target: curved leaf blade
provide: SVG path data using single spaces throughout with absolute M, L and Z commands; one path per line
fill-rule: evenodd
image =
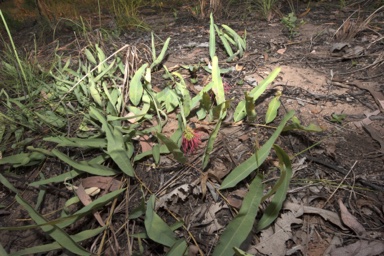
M 173 232 L 169 226 L 157 215 L 154 208 L 155 204 L 155 196 L 152 194 L 147 203 L 147 208 L 144 222 L 147 234 L 150 239 L 156 242 L 166 246 L 171 247 L 175 244 L 176 240 Z
M 238 214 L 228 225 L 222 234 L 219 242 L 213 253 L 213 256 L 231 256 L 234 254 L 233 247 L 239 247 L 247 237 L 253 226 L 263 194 L 262 174 L 258 174 L 249 186 L 249 190 L 243 201 L 241 208 Z
M 274 143 L 282 131 L 289 119 L 291 119 L 295 112 L 291 109 L 284 117 L 280 124 L 276 130 L 270 138 L 256 153 L 251 156 L 244 162 L 238 166 L 226 177 L 221 185 L 220 190 L 233 187 L 239 182 L 245 178 L 253 171 L 257 169 L 265 160 L 269 154 L 272 147 Z
M 270 123 L 276 118 L 278 110 L 281 104 L 280 100 L 281 94 L 281 92 L 278 92 L 278 93 L 270 102 L 268 106 L 267 112 L 266 113 L 265 120 L 266 124 Z
M 143 76 L 148 65 L 147 63 L 145 64 L 143 64 L 135 73 L 130 83 L 129 92 L 129 96 L 132 103 L 135 106 L 139 105 L 140 102 L 144 91 L 142 82 L 141 80 Z
M 279 186 L 275 186 L 277 190 L 276 193 L 265 211 L 262 217 L 258 223 L 256 228 L 259 231 L 267 227 L 277 218 L 280 211 L 285 200 L 291 178 L 292 176 L 291 161 L 289 157 L 285 152 L 285 151 L 275 144 L 274 147 L 275 151 L 279 159 L 279 168 L 282 174 L 277 184 L 281 184 Z

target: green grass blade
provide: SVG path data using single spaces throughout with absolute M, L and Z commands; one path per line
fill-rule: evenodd
M 279 213 L 286 198 L 286 196 L 289 186 L 290 181 L 292 176 L 291 161 L 289 157 L 285 152 L 285 151 L 275 144 L 274 147 L 275 151 L 279 159 L 279 168 L 282 174 L 279 180 L 280 186 L 275 186 L 277 191 L 273 198 L 267 207 L 262 217 L 258 223 L 256 228 L 259 231 L 267 227 L 277 218 Z
M 10 254 L 10 256 L 18 256 L 36 254 L 44 252 L 52 251 L 55 250 L 60 249 L 63 247 L 57 242 L 53 242 L 53 243 L 37 246 L 21 250 L 17 252 Z M 101 227 L 94 229 L 90 230 L 86 230 L 74 235 L 69 236 L 77 243 L 78 243 L 93 237 L 99 234 L 104 231 L 106 227 Z M 0 255 L 2 255 L 1 252 L 0 250 Z
M 210 29 L 209 46 L 209 52 L 211 59 L 212 60 L 215 55 L 216 48 L 215 33 L 214 22 L 213 15 L 211 12 L 210 17 Z
M 290 110 L 284 117 L 280 124 L 276 130 L 267 142 L 258 150 L 256 154 L 254 154 L 250 157 L 244 162 L 235 168 L 224 180 L 221 185 L 220 190 L 233 187 L 239 182 L 245 178 L 253 171 L 257 169 L 265 160 L 269 154 L 272 147 L 274 143 L 282 131 L 289 119 L 291 119 L 294 114 L 294 110 Z
M 212 255 L 215 256 L 231 256 L 235 253 L 233 252 L 234 247 L 239 247 L 245 240 L 252 229 L 258 210 L 263 194 L 262 174 L 258 174 L 249 186 L 249 190 L 244 199 L 240 210 L 238 214 L 228 225 L 222 234 L 220 238 L 219 242 L 214 251 Z
M 144 222 L 147 234 L 150 239 L 158 243 L 166 246 L 171 247 L 175 244 L 176 240 L 175 236 L 173 232 L 169 226 L 157 215 L 154 208 L 155 204 L 155 196 L 152 194 L 147 203 L 147 208 Z
M 64 248 L 75 254 L 80 255 L 92 255 L 88 252 L 71 238 L 68 234 L 58 227 L 54 225 L 49 225 L 47 226 L 41 226 L 41 228 L 45 233 L 51 237 Z M 38 224 L 43 224 L 47 222 L 41 215 L 37 212 L 25 201 L 20 196 L 16 195 L 16 201 L 22 206 L 26 209 L 30 217 Z

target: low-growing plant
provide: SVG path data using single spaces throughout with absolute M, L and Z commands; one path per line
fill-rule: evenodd
M 289 37 L 292 38 L 298 35 L 299 33 L 299 27 L 305 22 L 301 20 L 299 20 L 294 12 L 291 12 L 287 15 L 282 17 L 281 21 L 283 25 L 287 28 L 289 33 Z
M 253 0 L 254 4 L 255 3 L 258 10 L 267 21 L 270 21 L 275 10 L 279 1 L 277 0 Z
M 177 71 L 170 72 L 164 66 L 164 77 L 166 86 L 160 91 L 154 90 L 152 84 L 152 74 L 163 61 L 170 41 L 168 37 L 159 53 L 152 33 L 151 59 L 137 66 L 136 70 L 131 71 L 118 53 L 131 48 L 127 45 L 107 57 L 103 49 L 98 45 L 84 49 L 82 57 L 75 65 L 70 58 L 65 62 L 60 58 L 56 66 L 50 73 L 50 81 L 29 93 L 42 95 L 43 101 L 39 105 L 39 109 L 28 122 L 36 123 L 36 119 L 50 127 L 54 127 L 57 131 L 44 137 L 42 141 L 57 145 L 52 149 L 47 149 L 42 142 L 40 148 L 33 147 L 26 141 L 25 145 L 26 151 L 0 158 L 0 165 L 9 165 L 16 168 L 41 164 L 46 158 L 55 158 L 69 166 L 70 170 L 59 175 L 41 179 L 28 184 L 42 190 L 44 185 L 54 183 L 63 183 L 76 192 L 76 197 L 67 200 L 60 217 L 51 221 L 47 220 L 20 196 L 19 191 L 15 188 L 0 174 L 0 182 L 16 194 L 16 200 L 37 224 L 18 228 L 23 229 L 39 227 L 54 240 L 50 243 L 21 250 L 18 255 L 39 253 L 64 247 L 75 255 L 91 255 L 79 242 L 104 232 L 107 228 L 96 214 L 96 210 L 105 206 L 124 192 L 125 188 L 117 188 L 100 196 L 91 203 L 74 212 L 68 210 L 70 205 L 80 202 L 81 188 L 70 185 L 69 181 L 80 177 L 95 176 L 113 179 L 117 175 L 122 175 L 137 183 L 142 182 L 136 177 L 135 168 L 144 157 L 152 157 L 155 164 L 159 166 L 162 154 L 172 154 L 174 159 L 182 164 L 187 162 L 188 154 L 198 149 L 201 137 L 191 124 L 190 119 L 195 116 L 200 120 L 206 119 L 214 123 L 202 155 L 200 170 L 207 169 L 222 124 L 233 101 L 227 98 L 222 76 L 224 69 L 220 68 L 216 50 L 216 36 L 220 39 L 230 60 L 235 57 L 241 57 L 246 49 L 245 37 L 241 37 L 230 27 L 223 25 L 219 28 L 215 23 L 211 14 L 209 46 L 210 64 L 205 66 L 197 65 L 198 69 L 206 70 L 210 75 L 210 80 L 197 95 L 192 96 L 182 75 Z M 233 249 L 240 246 L 252 230 L 261 203 L 266 203 L 267 207 L 256 226 L 257 230 L 265 229 L 276 219 L 284 202 L 292 174 L 291 160 L 282 148 L 274 144 L 282 132 L 294 129 L 311 130 L 307 127 L 303 127 L 294 115 L 294 111 L 288 111 L 279 122 L 270 138 L 246 160 L 235 168 L 223 180 L 219 190 L 230 189 L 243 181 L 248 182 L 249 175 L 254 174 L 249 186 L 249 190 L 238 213 L 225 229 L 212 255 L 233 255 Z M 155 204 L 156 196 L 149 190 L 143 193 L 143 201 L 133 213 L 129 215 L 129 219 L 138 219 L 144 215 L 144 233 L 132 234 L 132 238 L 151 240 L 169 248 L 169 255 L 184 255 L 188 247 L 186 238 L 178 238 L 174 233 L 175 229 L 182 228 L 195 240 L 187 228 L 178 220 L 172 227 L 162 220 L 156 212 Z M 281 71 L 277 68 L 255 88 L 245 93 L 244 98 L 235 107 L 233 122 L 243 121 L 255 124 L 258 114 L 255 107 L 256 102 Z M 259 169 L 269 156 L 273 148 L 279 160 L 280 177 L 268 192 L 264 195 L 263 178 Z M 79 219 L 90 214 L 94 215 L 102 227 L 87 230 L 71 235 L 64 229 Z M 281 91 L 269 102 L 264 124 L 275 123 L 279 112 Z M 143 152 L 137 151 L 135 147 L 137 137 L 153 136 L 152 148 Z M 171 135 L 164 134 L 164 129 L 172 112 L 177 115 L 178 127 Z M 94 154 L 93 158 L 85 159 L 75 154 L 76 150 L 69 154 L 62 153 L 62 148 L 77 148 L 83 151 L 91 149 Z M 8 98 L 7 104 L 16 102 L 4 92 L 0 96 Z M 0 116 L 2 123 L 11 117 L 4 115 Z M 148 201 L 144 202 L 144 194 L 150 193 Z M 102 254 L 102 242 L 97 253 Z M 12 229 L 12 227 L 1 227 L 0 230 Z M 20 127 L 19 122 L 14 122 L 14 127 Z M 19 113 L 19 117 L 24 117 L 24 113 Z

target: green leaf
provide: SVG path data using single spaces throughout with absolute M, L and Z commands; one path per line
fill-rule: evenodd
M 6 178 L 0 173 L 0 182 L 7 188 L 11 191 L 15 193 L 16 194 L 20 193 L 18 191 Z
M 180 162 L 181 163 L 185 163 L 186 161 L 186 159 L 184 155 L 177 144 L 172 140 L 168 138 L 164 135 L 160 133 L 157 133 L 157 137 L 163 142 L 171 153 L 172 153 L 176 160 Z
M 112 131 L 107 133 L 107 142 L 108 140 L 107 152 L 120 169 L 122 171 L 129 176 L 134 177 L 134 170 L 132 165 L 130 161 L 130 157 L 128 156 L 128 152 L 125 147 L 124 140 L 121 132 L 116 128 L 109 126 L 109 128 L 113 130 Z
M 211 60 L 212 60 L 215 55 L 216 47 L 215 37 L 215 33 L 214 22 L 213 15 L 211 12 L 210 17 L 210 29 L 209 46 L 209 52 Z
M 235 256 L 254 256 L 254 255 L 247 253 L 240 249 L 236 247 L 233 248 L 235 252 Z
M 250 91 L 249 96 L 253 98 L 255 102 L 266 89 L 269 84 L 272 83 L 279 73 L 281 69 L 282 68 L 277 68 L 271 72 L 268 77 L 261 82 L 255 88 Z M 242 100 L 238 105 L 235 110 L 234 115 L 234 121 L 237 122 L 243 119 L 246 115 L 246 112 L 245 105 L 246 107 L 245 100 Z
M 291 118 L 292 123 L 286 126 L 283 130 L 283 131 L 300 130 L 311 132 L 321 132 L 322 130 L 322 128 L 317 125 L 313 124 L 312 123 L 307 126 L 302 126 L 300 120 L 295 116 Z
M 152 148 L 152 152 L 154 160 L 156 164 L 159 164 L 160 158 L 160 146 L 159 144 L 155 144 Z
M 101 107 L 103 107 L 102 98 L 100 89 L 96 86 L 96 83 L 92 77 L 89 77 L 89 85 L 88 89 L 92 98 L 97 105 Z
M 166 42 L 165 42 L 160 54 L 154 61 L 151 65 L 150 68 L 151 69 L 156 66 L 160 64 L 163 60 L 165 56 L 166 51 L 167 51 L 170 40 L 170 38 L 167 38 Z
M 73 160 L 67 156 L 56 149 L 52 149 L 52 153 L 61 160 L 74 168 L 80 171 L 96 175 L 105 176 L 110 176 L 118 174 L 119 173 L 114 170 L 109 168 L 101 165 L 84 163 L 80 163 Z
M 147 63 L 145 64 L 143 64 L 135 73 L 130 83 L 129 92 L 129 96 L 131 101 L 134 106 L 137 106 L 140 102 L 144 91 L 142 81 L 141 82 L 142 76 L 143 76 L 148 65 Z
M 152 194 L 147 203 L 147 208 L 144 223 L 148 237 L 152 240 L 158 243 L 166 246 L 171 247 L 175 244 L 176 240 L 175 236 L 171 229 L 156 213 L 154 208 L 155 206 L 155 196 Z
M 64 248 L 75 254 L 80 255 L 92 255 L 88 252 L 71 238 L 69 235 L 60 228 L 55 225 L 48 225 L 46 226 L 41 226 L 41 228 L 46 234 L 50 236 L 58 243 Z M 47 221 L 37 212 L 23 199 L 18 195 L 16 195 L 16 201 L 22 206 L 26 209 L 30 217 L 38 224 L 45 224 Z
M 54 112 L 50 111 L 45 111 L 44 114 L 39 114 L 41 113 L 35 112 L 35 113 L 41 120 L 47 124 L 55 127 L 60 128 L 64 127 L 66 124 L 66 119 L 65 119 L 62 117 L 55 114 Z
M 182 132 L 180 128 L 179 127 L 171 136 L 171 140 L 177 145 L 178 145 L 178 141 L 180 141 L 182 134 Z M 147 156 L 153 155 L 152 149 L 148 151 L 144 152 L 135 156 L 134 158 L 134 162 L 138 161 Z M 161 145 L 160 148 L 160 154 L 166 154 L 170 153 L 170 151 L 167 147 L 166 145 Z
M 61 249 L 63 247 L 57 242 L 53 242 L 53 243 L 36 246 L 18 251 L 11 254 L 10 256 L 18 256 L 36 254 L 34 255 L 39 254 L 45 252 Z M 74 235 L 71 235 L 70 238 L 77 243 L 78 243 L 93 237 L 99 234 L 105 230 L 106 226 L 105 227 L 101 227 L 89 230 L 86 230 Z M 0 250 L 0 255 L 5 255 L 7 254 L 2 254 Z
M 187 250 L 188 252 L 188 246 L 185 240 L 186 239 L 180 239 L 176 241 L 176 242 L 170 249 L 166 255 L 167 256 L 177 256 L 188 255 Z
M 0 245 L 0 255 L 4 256 L 8 256 L 7 252 L 5 250 L 1 244 Z
M 212 255 L 215 256 L 231 256 L 234 254 L 233 249 L 235 247 L 239 247 L 244 242 L 251 231 L 254 223 L 263 194 L 262 174 L 258 174 L 249 186 L 249 190 L 244 199 L 240 210 L 238 214 L 228 225 L 224 231 L 221 235 L 219 242 L 214 251 Z
M 212 91 L 214 92 L 217 105 L 219 105 L 225 102 L 225 97 L 224 88 L 221 76 L 220 75 L 220 71 L 218 63 L 218 59 L 215 55 L 212 59 L 212 83 L 213 81 Z
M 265 160 L 267 158 L 274 143 L 282 131 L 285 125 L 288 121 L 294 114 L 294 110 L 290 110 L 284 117 L 280 124 L 276 130 L 270 138 L 256 153 L 251 156 L 244 162 L 238 166 L 233 170 L 229 174 L 224 180 L 221 185 L 220 190 L 224 189 L 234 187 L 237 183 L 241 181 L 245 178 L 253 171 L 257 169 Z
M 119 189 L 114 191 L 113 191 L 94 200 L 89 204 L 77 211 L 66 219 L 63 220 L 59 219 L 56 220 L 57 224 L 58 227 L 63 228 L 68 226 L 72 224 L 77 220 L 83 216 L 92 213 L 96 210 L 104 206 L 125 191 L 125 189 Z
M 0 165 L 9 164 L 16 168 L 22 166 L 32 166 L 38 164 L 46 158 L 47 157 L 43 154 L 38 152 L 33 152 L 29 153 L 22 153 L 5 157 L 1 159 L 0 160 Z
M 286 198 L 286 196 L 289 186 L 290 181 L 292 176 L 291 161 L 289 157 L 285 152 L 285 151 L 275 144 L 274 146 L 275 151 L 279 159 L 279 167 L 281 174 L 281 176 L 276 186 L 272 189 L 276 190 L 276 193 L 264 212 L 263 216 L 257 224 L 256 229 L 259 231 L 267 227 L 277 218 L 279 213 Z
M 265 119 L 266 124 L 270 123 L 271 122 L 276 118 L 278 110 L 281 104 L 280 100 L 281 94 L 281 92 L 278 92 L 276 96 L 270 101 L 266 114 Z
M 96 60 L 91 52 L 87 49 L 86 48 L 84 52 L 88 60 L 89 61 L 93 64 L 96 64 L 97 63 Z
M 248 122 L 252 123 L 253 122 L 256 120 L 257 114 L 255 108 L 255 104 L 253 98 L 251 97 L 246 93 L 245 94 L 245 103 L 246 107 L 245 107 L 247 115 L 247 118 Z
M 54 176 L 50 178 L 33 182 L 28 185 L 30 186 L 39 187 L 37 186 L 53 183 L 60 183 L 66 181 L 64 180 L 72 179 L 82 174 L 82 172 L 75 170 L 73 170 L 59 175 L 58 176 Z
M 214 129 L 210 135 L 205 150 L 203 158 L 202 169 L 204 170 L 208 164 L 209 163 L 210 155 L 213 149 L 214 143 L 220 129 L 221 125 L 222 122 L 225 117 L 226 106 L 226 102 L 225 102 L 220 105 L 221 110 L 220 113 L 220 117 Z
M 42 139 L 45 141 L 53 142 L 59 144 L 56 146 L 63 147 L 70 147 L 89 148 L 96 148 L 98 149 L 107 147 L 107 142 L 105 138 L 89 138 L 85 139 L 75 138 L 68 138 L 63 136 L 60 136 L 56 137 L 49 137 Z
M 228 26 L 224 24 L 222 24 L 222 26 L 224 29 L 225 30 L 231 35 L 231 37 L 240 43 L 240 47 L 238 48 L 242 48 L 240 49 L 244 50 L 246 49 L 246 44 L 245 40 L 240 37 L 238 33 L 233 30 L 233 29 Z

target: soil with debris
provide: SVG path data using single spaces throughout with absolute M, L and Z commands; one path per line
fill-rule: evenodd
M 322 128 L 322 132 L 288 132 L 279 137 L 277 143 L 293 157 L 294 172 L 284 209 L 271 227 L 260 232 L 253 232 L 241 249 L 256 255 L 348 255 L 353 250 L 365 255 L 384 254 L 384 112 L 384 87 L 383 83 L 384 59 L 384 10 L 378 11 L 368 23 L 363 24 L 375 10 L 367 4 L 361 7 L 358 20 L 355 15 L 348 23 L 344 22 L 359 7 L 353 4 L 341 9 L 337 3 L 311 3 L 310 11 L 306 12 L 307 4 L 299 3 L 296 8 L 305 22 L 298 27 L 298 34 L 291 38 L 277 15 L 268 22 L 250 13 L 245 18 L 240 5 L 237 13 L 231 13 L 231 19 L 217 19 L 218 23 L 227 24 L 241 34 L 246 30 L 248 51 L 242 59 L 228 63 L 223 52 L 219 52 L 220 67 L 235 69 L 222 78 L 230 88 L 227 97 L 238 101 L 277 67 L 283 69 L 277 79 L 257 103 L 258 123 L 262 124 L 269 101 L 277 91 L 282 91 L 280 117 L 293 108 L 304 127 L 314 123 Z M 154 193 L 158 199 L 156 205 L 157 213 L 170 225 L 182 220 L 185 227 L 176 231 L 178 236 L 187 238 L 189 245 L 189 255 L 210 255 L 220 235 L 240 207 L 252 177 L 246 179 L 234 189 L 224 190 L 220 195 L 216 189 L 226 175 L 247 158 L 271 136 L 273 129 L 243 122 L 236 124 L 227 119 L 216 141 L 208 169 L 203 172 L 200 168 L 205 143 L 215 124 L 194 119 L 194 123 L 204 142 L 198 150 L 188 156 L 188 164 L 180 165 L 170 156 L 162 156 L 160 166 L 155 166 L 151 159 L 141 161 L 134 167 L 140 183 L 124 180 L 128 188 L 125 196 L 120 198 L 113 216 L 104 255 L 126 255 L 143 250 L 143 255 L 163 255 L 167 252 L 165 248 L 148 240 L 139 241 L 126 235 L 144 231 L 144 219 L 129 220 L 128 215 L 140 205 L 149 193 Z M 187 12 L 180 11 L 176 17 L 168 12 L 146 13 L 145 19 L 160 39 L 172 38 L 164 65 L 174 71 L 181 65 L 192 65 L 205 62 L 208 55 L 209 22 L 196 20 Z M 37 190 L 25 185 L 37 179 L 40 171 L 48 178 L 68 168 L 58 161 L 48 160 L 42 169 L 31 168 L 17 171 L 17 176 L 6 176 L 17 188 L 23 191 L 22 196 L 27 202 L 36 202 Z M 48 242 L 49 238 L 38 228 L 24 231 L 1 231 L 0 242 L 7 251 L 14 251 Z M 14 194 L 0 186 L 0 204 L 8 206 L 0 212 L 0 227 L 32 224 L 24 209 L 14 201 Z M 73 193 L 62 187 L 48 186 L 44 203 L 39 210 L 48 218 L 55 218 L 65 202 Z M 128 32 L 120 37 L 116 44 L 150 44 L 150 35 L 146 32 Z M 263 172 L 267 189 L 280 176 L 274 167 L 277 157 L 272 154 L 259 171 Z M 90 216 L 71 226 L 71 233 L 97 226 L 96 220 Z M 200 71 L 195 75 L 200 83 L 188 85 L 193 93 L 206 83 L 207 73 Z M 176 116 L 170 116 L 166 130 L 170 133 L 178 127 Z M 102 236 L 82 244 L 88 250 L 96 248 Z M 161 88 L 161 69 L 153 77 L 153 86 Z M 107 219 L 111 208 L 100 211 L 101 219 Z M 46 255 L 69 255 L 64 251 L 55 251 Z M 71 42 L 71 36 L 62 34 L 62 42 Z M 289 13 L 288 7 L 282 6 L 281 13 Z M 279 117 L 271 126 L 279 124 Z M 183 73 L 187 78 L 191 73 Z

